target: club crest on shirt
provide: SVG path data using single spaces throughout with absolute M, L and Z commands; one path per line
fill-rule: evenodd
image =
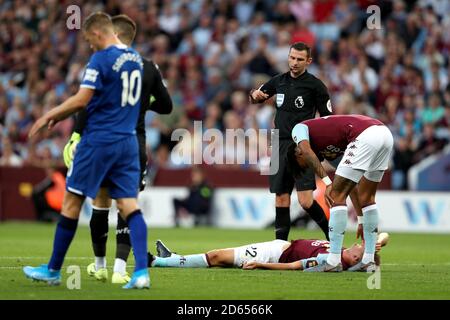
M 296 107 L 300 109 L 301 108 L 304 106 L 304 101 L 302 96 L 296 96 L 298 97 L 294 100 L 296 101 L 294 102 Z
M 276 97 L 276 101 L 277 107 L 281 107 L 284 101 L 284 99 L 285 95 L 283 94 L 277 94 Z

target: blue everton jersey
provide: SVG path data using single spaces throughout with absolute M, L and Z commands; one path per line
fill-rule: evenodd
M 94 89 L 95 92 L 87 107 L 87 122 L 82 136 L 91 144 L 96 145 L 112 143 L 119 140 L 135 134 L 135 130 L 140 108 L 140 99 L 142 84 L 142 76 L 143 64 L 141 56 L 135 50 L 124 45 L 114 45 L 102 50 L 98 51 L 93 54 L 86 68 L 81 85 L 81 87 Z

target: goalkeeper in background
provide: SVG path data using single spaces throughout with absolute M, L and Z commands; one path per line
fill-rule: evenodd
M 140 192 L 144 189 L 147 163 L 145 129 L 145 114 L 148 109 L 161 114 L 169 114 L 172 110 L 172 102 L 166 87 L 163 82 L 158 67 L 151 61 L 143 59 L 144 63 L 140 112 L 136 128 L 136 133 L 138 138 L 141 174 Z M 101 188 L 93 202 L 90 224 L 92 243 L 96 263 L 91 263 L 87 269 L 88 274 L 101 281 L 105 281 L 109 278 L 106 266 L 106 247 L 108 231 L 108 218 L 111 201 L 107 190 L 108 181 L 104 181 Z M 125 284 L 131 279 L 126 271 L 126 264 L 131 248 L 128 224 L 118 213 L 118 220 L 116 232 L 116 256 L 113 270 L 112 283 Z M 64 162 L 67 167 L 71 166 L 76 147 L 81 138 L 86 122 L 87 113 L 83 109 L 77 116 L 73 134 L 64 149 Z M 126 15 L 117 15 L 112 18 L 114 29 L 119 39 L 130 47 L 136 34 L 136 23 Z

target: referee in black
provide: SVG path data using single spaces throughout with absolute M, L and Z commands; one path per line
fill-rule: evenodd
M 252 103 L 261 103 L 275 95 L 276 108 L 275 123 L 275 129 L 279 129 L 279 151 L 273 150 L 272 155 L 272 162 L 278 157 L 279 167 L 278 172 L 270 176 L 270 192 L 276 194 L 275 204 L 276 208 L 275 227 L 276 239 L 288 240 L 291 222 L 290 217 L 290 198 L 294 185 L 296 186 L 297 194 L 300 205 L 321 228 L 328 240 L 328 221 L 322 208 L 313 197 L 313 192 L 316 187 L 314 171 L 310 168 L 299 176 L 295 178 L 288 168 L 286 153 L 292 143 L 291 132 L 294 126 L 298 123 L 315 117 L 317 110 L 323 116 L 332 115 L 332 109 L 328 91 L 324 83 L 306 70 L 307 66 L 312 63 L 311 50 L 305 43 L 299 42 L 291 45 L 288 56 L 289 72 L 277 75 L 271 79 L 257 90 L 253 89 L 250 93 L 250 99 Z

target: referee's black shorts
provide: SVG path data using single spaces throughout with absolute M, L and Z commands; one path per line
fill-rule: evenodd
M 270 193 L 280 194 L 284 194 L 286 193 L 291 194 L 294 186 L 295 185 L 297 191 L 315 190 L 316 186 L 314 169 L 309 168 L 302 173 L 297 179 L 294 179 L 293 175 L 289 172 L 287 162 L 287 153 L 289 146 L 294 142 L 290 139 L 283 139 L 279 138 L 279 151 L 277 154 L 276 150 L 272 150 L 272 155 L 271 162 L 276 161 L 278 156 L 279 166 L 277 173 L 269 176 L 270 188 Z

